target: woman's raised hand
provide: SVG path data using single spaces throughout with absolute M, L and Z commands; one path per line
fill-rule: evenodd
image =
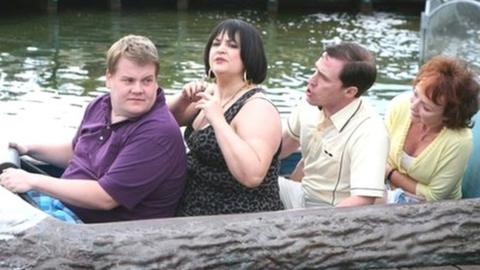
M 203 110 L 204 113 L 210 124 L 213 125 L 213 121 L 217 119 L 221 119 L 223 116 L 223 110 L 218 93 L 217 85 L 213 84 L 209 84 L 206 90 L 196 94 L 199 98 L 195 107 L 197 109 Z
M 203 92 L 209 87 L 209 83 L 204 81 L 196 81 L 185 84 L 182 89 L 182 98 L 187 101 L 191 102 L 196 102 L 201 99 L 200 98 L 199 93 Z

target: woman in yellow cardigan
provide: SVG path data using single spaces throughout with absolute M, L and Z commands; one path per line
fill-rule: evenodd
M 391 143 L 389 156 L 385 171 L 387 182 L 391 188 L 387 193 L 387 201 L 391 203 L 399 203 L 462 198 L 461 181 L 472 147 L 472 139 L 470 118 L 478 111 L 478 104 L 479 84 L 475 81 L 473 73 L 461 62 L 453 58 L 442 56 L 437 56 L 423 65 L 413 83 L 413 93 L 402 94 L 393 99 L 389 110 L 386 116 L 386 124 L 390 137 Z

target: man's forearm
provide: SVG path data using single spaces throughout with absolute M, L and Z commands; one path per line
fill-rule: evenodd
M 62 201 L 76 206 L 90 209 L 109 210 L 119 205 L 100 185 L 96 180 L 84 180 L 60 179 L 42 175 L 35 175 L 36 178 L 32 185 L 33 189 L 45 193 Z
M 26 154 L 37 160 L 45 162 L 56 166 L 62 168 L 66 168 L 73 155 L 73 151 L 71 143 L 61 143 L 63 144 L 42 145 L 38 144 L 38 145 L 33 144 L 27 146 L 28 150 Z
M 284 130 L 282 137 L 282 146 L 280 156 L 281 159 L 286 157 L 298 150 L 300 145 L 298 141 L 289 136 L 287 132 L 285 131 Z
M 369 205 L 374 203 L 376 198 L 375 197 L 363 196 L 350 196 L 341 201 L 340 203 L 335 206 L 338 207 L 348 207 L 365 205 Z

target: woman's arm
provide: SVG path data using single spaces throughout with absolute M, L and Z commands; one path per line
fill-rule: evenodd
M 473 145 L 471 136 L 469 136 L 455 142 L 453 139 L 447 140 L 451 143 L 450 147 L 446 148 L 441 151 L 442 155 L 438 158 L 438 162 L 435 166 L 435 170 L 428 185 L 423 184 L 419 182 L 416 187 L 416 194 L 424 197 L 429 201 L 434 201 L 448 199 L 453 199 L 451 196 L 459 185 L 463 176 Z
M 195 108 L 195 104 L 200 98 L 197 94 L 206 90 L 209 85 L 203 81 L 196 81 L 184 85 L 180 94 L 177 95 L 166 100 L 170 111 L 173 115 L 177 122 L 179 126 L 185 126 L 198 109 Z
M 390 175 L 390 181 L 393 187 L 397 187 L 401 188 L 406 191 L 413 194 L 416 194 L 416 191 L 417 181 L 414 179 L 405 174 L 400 173 L 398 170 L 394 170 Z
M 215 109 L 205 113 L 215 131 L 217 141 L 230 171 L 237 180 L 246 187 L 255 187 L 261 184 L 267 173 L 274 155 L 279 148 L 282 135 L 280 117 L 278 111 L 266 100 L 257 98 L 253 98 L 245 104 L 230 125 L 226 121 L 224 117 L 219 117 L 217 112 L 212 112 L 220 109 L 213 105 L 210 109 Z
M 435 164 L 431 164 L 429 165 L 435 167 L 433 174 L 430 176 L 429 183 L 425 184 L 420 182 L 408 175 L 395 171 L 391 175 L 390 180 L 393 185 L 397 187 L 400 187 L 406 191 L 424 198 L 429 201 L 435 201 L 449 198 L 459 182 L 462 178 L 472 147 L 470 136 L 462 140 L 454 142 L 450 141 L 451 145 L 450 147 L 436 150 L 437 151 L 441 151 L 442 155 L 440 158 L 435 158 L 439 161 Z M 422 167 L 425 170 L 430 170 L 430 168 Z M 430 159 L 429 163 L 433 162 L 431 157 Z M 429 154 L 437 154 L 432 152 Z

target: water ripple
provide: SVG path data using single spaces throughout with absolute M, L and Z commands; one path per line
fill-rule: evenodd
M 372 17 L 343 13 L 305 15 L 284 13 L 272 17 L 259 10 L 246 10 L 225 12 L 205 11 L 178 13 L 159 10 L 143 11 L 132 10 L 119 12 L 63 12 L 55 16 L 12 17 L 0 18 L 0 121 L 23 123 L 18 132 L 25 137 L 25 130 L 41 124 L 49 128 L 42 130 L 48 133 L 55 132 L 63 134 L 51 126 L 74 130 L 82 115 L 83 108 L 91 99 L 109 91 L 105 86 L 105 53 L 111 43 L 123 35 L 131 33 L 148 35 L 158 47 L 161 60 L 159 82 L 169 95 L 177 93 L 184 83 L 203 78 L 205 72 L 203 65 L 203 51 L 210 29 L 221 20 L 232 17 L 249 21 L 260 30 L 269 62 L 268 76 L 263 85 L 267 90 L 268 95 L 278 107 L 284 118 L 304 94 L 306 82 L 313 72 L 314 63 L 326 45 L 341 41 L 353 41 L 362 43 L 377 55 L 379 72 L 378 81 L 366 96 L 382 113 L 390 97 L 403 91 L 408 91 L 410 82 L 417 70 L 419 17 L 392 13 L 375 13 Z

